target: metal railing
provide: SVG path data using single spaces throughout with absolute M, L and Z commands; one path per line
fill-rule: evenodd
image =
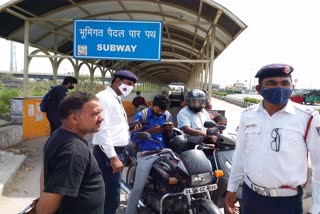
M 229 103 L 239 106 L 243 108 L 246 108 L 252 105 L 256 105 L 253 103 L 245 102 L 244 100 L 236 98 L 224 96 L 221 96 L 213 94 L 212 97 L 222 100 L 223 100 Z

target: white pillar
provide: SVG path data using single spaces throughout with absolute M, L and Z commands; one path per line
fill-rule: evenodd
M 57 51 L 58 41 L 57 36 L 58 35 L 54 34 L 54 54 L 55 58 L 54 56 L 52 63 L 54 64 L 52 64 L 53 74 L 53 81 L 56 86 L 57 84 L 58 68 L 58 58 L 56 57 L 57 55 Z
M 28 55 L 29 53 L 29 26 L 30 24 L 28 20 L 25 20 L 24 39 L 24 67 L 23 84 L 23 97 L 27 97 L 28 96 L 27 89 L 28 81 L 28 77 L 29 59 Z

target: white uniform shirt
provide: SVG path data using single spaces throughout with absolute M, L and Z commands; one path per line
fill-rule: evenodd
M 204 122 L 210 120 L 210 117 L 206 110 L 203 109 L 203 110 L 197 113 L 192 112 L 188 107 L 189 106 L 185 106 L 185 107 L 181 109 L 177 115 L 177 119 L 178 127 L 179 129 L 185 126 L 188 126 L 195 129 L 204 131 L 206 130 L 204 127 Z
M 307 168 L 308 164 L 307 157 L 307 149 L 304 137 L 309 118 L 313 115 L 313 119 L 310 125 L 309 132 L 306 140 L 313 168 L 313 189 L 312 193 L 313 199 L 313 204 L 312 213 L 320 213 L 320 138 L 319 133 L 320 121 L 318 112 L 310 110 L 303 106 L 289 101 L 287 105 L 280 111 L 271 116 L 267 112 L 263 107 L 262 103 L 248 108 L 242 115 L 237 136 L 237 145 L 232 164 L 232 169 L 228 185 L 228 191 L 235 193 L 239 185 L 243 180 L 244 175 L 248 176 L 252 182 L 260 186 L 268 188 L 278 188 L 284 185 L 295 187 L 305 184 L 307 177 Z M 272 141 L 274 146 L 275 134 L 273 130 L 278 128 L 279 137 L 279 151 L 277 152 L 272 149 Z
M 114 149 L 114 146 L 120 147 L 125 146 L 129 143 L 130 136 L 129 133 L 129 127 L 127 121 L 127 116 L 125 111 L 122 105 L 120 95 L 119 97 L 111 87 L 106 87 L 108 88 L 100 92 L 96 96 L 98 97 L 103 108 L 102 115 L 104 119 L 101 125 L 98 133 L 94 133 L 92 143 L 96 145 L 101 145 L 105 153 L 109 158 L 113 157 L 117 155 Z

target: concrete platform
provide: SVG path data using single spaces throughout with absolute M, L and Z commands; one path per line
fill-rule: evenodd
M 0 151 L 0 194 L 1 196 L 4 192 L 7 186 L 16 174 L 22 165 L 26 157 L 23 155 L 14 155 L 14 154 L 3 151 Z
M 0 126 L 5 126 L 10 124 L 11 123 L 5 120 L 1 120 L 0 118 Z
M 10 146 L 16 145 L 22 141 L 23 134 L 23 130 L 21 125 L 7 125 L 9 126 L 1 127 L 0 130 L 0 149 L 4 149 Z

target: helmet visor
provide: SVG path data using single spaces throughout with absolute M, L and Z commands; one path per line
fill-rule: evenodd
M 187 99 L 187 102 L 188 106 L 195 108 L 203 107 L 205 104 L 205 98 L 191 98 Z

